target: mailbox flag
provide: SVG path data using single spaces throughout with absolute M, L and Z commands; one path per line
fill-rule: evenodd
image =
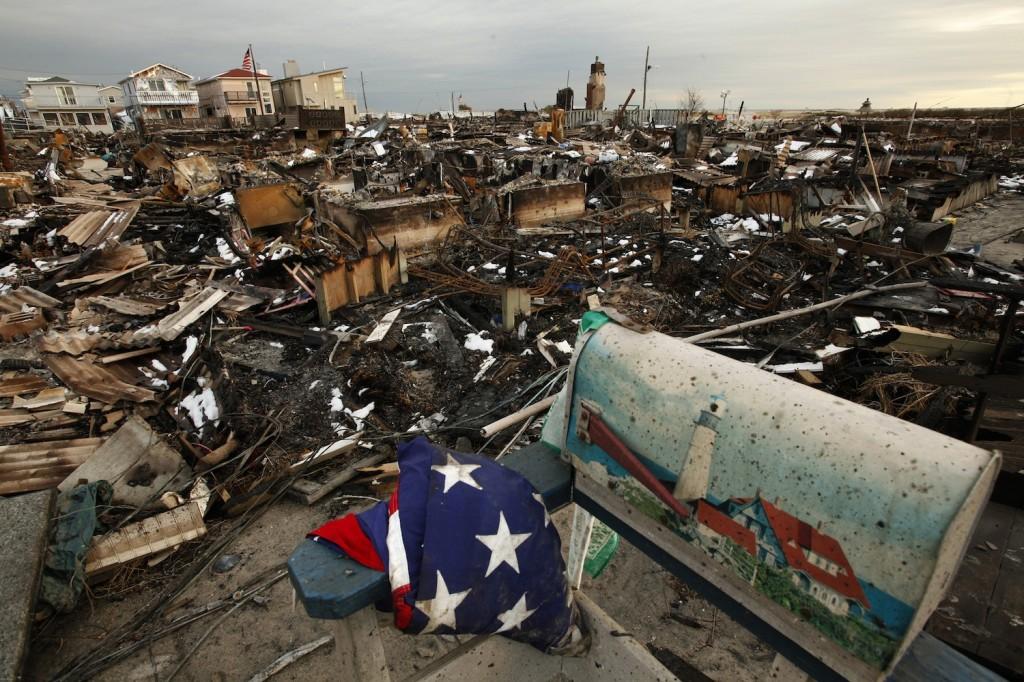
M 449 451 L 421 437 L 398 446 L 399 482 L 391 498 L 362 513 L 329 522 L 311 533 L 310 538 L 341 551 L 367 567 L 388 571 L 397 628 L 411 633 L 466 634 L 500 633 L 549 653 L 575 654 L 585 649 L 586 639 L 578 625 L 579 617 L 565 574 L 559 536 L 539 495 L 524 477 L 483 457 Z

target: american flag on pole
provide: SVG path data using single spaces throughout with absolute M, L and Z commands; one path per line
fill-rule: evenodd
M 312 539 L 335 548 L 367 567 L 388 572 L 396 627 L 410 633 L 467 634 L 499 633 L 550 653 L 578 653 L 585 645 L 578 612 L 567 582 L 558 535 L 541 497 L 524 477 L 487 459 L 438 447 L 422 436 L 398 446 L 399 484 L 391 498 L 362 513 L 333 520 L 309 534 Z
M 243 58 L 242 65 L 242 69 L 249 71 L 254 71 L 254 64 L 250 47 L 246 51 Z

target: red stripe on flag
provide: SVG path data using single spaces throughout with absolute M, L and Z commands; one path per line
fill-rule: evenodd
M 359 524 L 355 515 L 349 514 L 341 518 L 333 520 L 310 532 L 307 537 L 314 536 L 321 538 L 333 544 L 344 552 L 351 558 L 366 567 L 382 572 L 386 569 L 381 559 L 369 538 Z

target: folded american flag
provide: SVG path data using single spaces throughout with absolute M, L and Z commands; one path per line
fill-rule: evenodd
M 482 457 L 448 451 L 421 437 L 398 446 L 399 479 L 392 497 L 362 513 L 333 520 L 310 533 L 313 540 L 331 545 L 365 566 L 389 573 L 396 627 L 409 633 L 470 634 L 499 633 L 550 653 L 577 653 L 583 645 L 578 613 L 567 583 L 558 534 L 539 495 L 523 476 Z

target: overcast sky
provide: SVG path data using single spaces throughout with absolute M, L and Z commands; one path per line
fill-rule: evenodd
M 471 2 L 467 0 L 312 3 L 260 0 L 242 3 L 213 0 L 106 0 L 90 3 L 50 0 L 43 11 L 37 3 L 8 0 L 0 12 L 0 93 L 16 95 L 27 75 L 64 75 L 86 82 L 115 82 L 129 71 L 163 61 L 200 78 L 238 65 L 250 41 L 259 64 L 279 78 L 284 59 L 296 58 L 304 72 L 327 66 L 349 66 L 347 89 L 362 102 L 358 73 L 363 70 L 370 110 L 427 111 L 449 108 L 449 92 L 459 93 L 477 110 L 551 104 L 568 73 L 581 107 L 590 63 L 599 54 L 608 72 L 606 105 L 620 104 L 632 86 L 638 89 L 633 103 L 640 103 L 645 46 L 650 45 L 652 69 L 647 83 L 647 106 L 675 107 L 688 86 L 700 90 L 709 109 L 721 107 L 720 91 L 728 88 L 730 110 L 745 101 L 747 109 L 855 108 L 868 96 L 876 107 L 943 106 L 1009 106 L 1024 103 L 1024 2 L 1020 0 L 780 0 L 764 2 L 661 0 L 641 2 L 521 0 L 513 3 Z

